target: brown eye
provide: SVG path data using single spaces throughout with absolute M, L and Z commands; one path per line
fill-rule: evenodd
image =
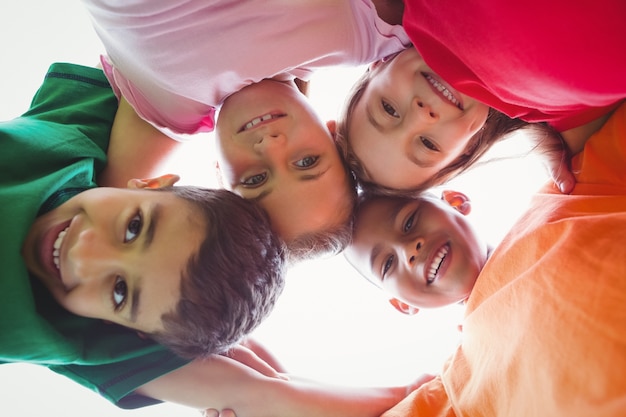
M 390 255 L 385 261 L 385 262 L 383 266 L 382 274 L 383 280 L 385 276 L 385 275 L 389 270 L 393 264 L 394 257 L 392 256 L 394 255 Z
M 112 297 L 115 309 L 118 310 L 124 303 L 126 299 L 127 295 L 127 285 L 123 278 L 118 276 L 115 283 L 113 290 Z
M 433 151 L 438 152 L 439 150 L 436 145 L 431 142 L 428 138 L 424 137 L 420 137 L 420 139 L 426 148 L 427 148 Z
M 394 107 L 385 101 L 383 100 L 381 100 L 381 104 L 383 109 L 385 112 L 386 113 L 395 118 L 399 118 L 399 115 L 394 108 Z
M 124 239 L 125 243 L 129 242 L 133 240 L 140 234 L 142 227 L 143 221 L 140 213 L 137 213 L 132 217 L 127 226 L 127 227 Z

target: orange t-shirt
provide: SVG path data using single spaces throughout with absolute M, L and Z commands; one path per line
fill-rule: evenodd
M 482 271 L 468 301 L 462 343 L 446 365 L 440 377 L 423 386 L 386 413 L 384 417 L 411 416 L 564 416 L 571 417 L 626 416 L 626 105 L 622 104 L 599 132 L 592 136 L 581 153 L 573 161 L 573 169 L 577 174 L 578 183 L 572 195 L 561 195 L 551 183 L 533 198 L 530 208 L 498 246 Z

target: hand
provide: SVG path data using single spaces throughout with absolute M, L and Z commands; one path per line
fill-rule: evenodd
M 202 416 L 205 417 L 236 417 L 236 415 L 234 411 L 229 409 L 225 409 L 220 412 L 218 410 L 214 409 L 209 409 L 202 411 Z
M 572 192 L 577 180 L 571 171 L 569 154 L 566 149 L 563 149 L 559 152 L 557 151 L 545 154 L 543 162 L 556 186 L 564 194 L 568 194 Z
M 571 150 L 568 146 L 569 144 L 563 136 L 549 127 L 541 127 L 541 125 L 535 125 L 535 133 L 531 135 L 531 141 L 533 141 L 535 150 L 540 157 L 542 162 L 555 184 L 562 193 L 567 194 L 571 193 L 576 183 L 576 179 L 571 170 L 570 162 L 571 156 Z
M 266 376 L 275 378 L 288 379 L 287 377 L 279 372 L 249 348 L 239 344 L 232 348 L 223 355 L 243 364 L 257 371 Z

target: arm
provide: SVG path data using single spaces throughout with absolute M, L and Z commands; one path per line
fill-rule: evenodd
M 221 356 L 216 356 L 207 360 L 197 361 L 150 382 L 139 388 L 136 392 L 153 398 L 185 405 L 201 410 L 211 408 L 220 410 L 233 409 L 239 417 L 321 416 L 328 417 L 336 416 L 376 417 L 406 396 L 416 386 L 388 388 L 348 388 L 324 385 L 310 381 L 294 379 L 287 380 L 267 377 L 256 371 L 232 359 Z
M 582 151 L 587 140 L 594 133 L 601 128 L 612 113 L 607 114 L 584 125 L 562 132 L 562 136 L 572 155 L 574 155 Z
M 170 138 L 139 117 L 126 100 L 122 96 L 113 124 L 107 155 L 107 165 L 98 177 L 98 184 L 102 186 L 125 187 L 129 179 L 136 178 L 149 178 L 157 176 L 159 165 L 171 155 L 180 143 Z
M 372 0 L 377 12 L 378 16 L 384 21 L 389 24 L 394 25 L 401 25 L 404 9 L 404 0 Z

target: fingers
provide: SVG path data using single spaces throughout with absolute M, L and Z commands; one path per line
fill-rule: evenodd
M 251 350 L 241 345 L 237 345 L 228 352 L 225 356 L 237 361 L 255 370 L 268 377 L 287 379 L 286 377 L 278 372 L 266 362 L 259 357 Z
M 546 163 L 548 170 L 555 184 L 563 194 L 568 194 L 572 192 L 576 183 L 576 179 L 570 169 L 569 163 L 567 158 L 563 158 L 555 159 L 546 161 Z

